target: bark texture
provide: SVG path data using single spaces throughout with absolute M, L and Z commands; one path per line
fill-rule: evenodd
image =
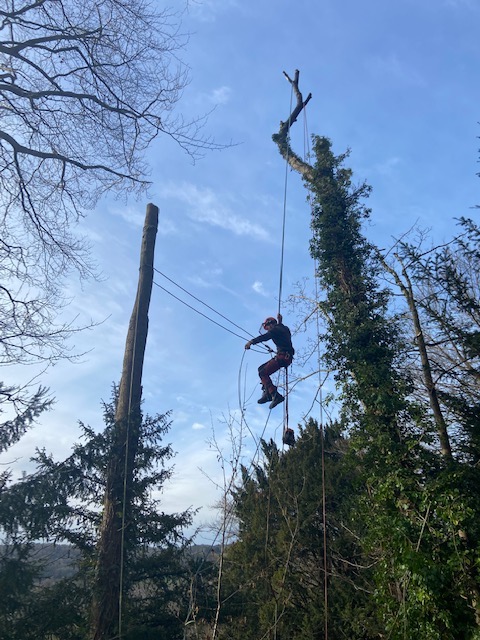
M 105 640 L 115 637 L 121 637 L 121 619 L 124 554 L 125 544 L 128 534 L 131 491 L 141 418 L 142 375 L 148 328 L 148 312 L 153 282 L 153 263 L 155 242 L 158 224 L 158 208 L 150 203 L 147 207 L 141 249 L 139 278 L 136 298 L 128 328 L 121 381 L 119 386 L 115 420 L 115 428 L 112 445 L 112 454 L 106 473 L 106 483 L 103 514 L 99 538 L 92 615 L 92 640 Z

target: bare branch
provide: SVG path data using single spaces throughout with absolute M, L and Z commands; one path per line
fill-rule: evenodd
M 49 358 L 47 344 L 51 347 L 53 359 L 61 355 L 61 340 L 72 332 L 72 326 L 55 327 L 55 316 L 66 303 L 61 294 L 62 277 L 74 268 L 81 277 L 89 277 L 95 272 L 89 260 L 88 245 L 71 230 L 87 210 L 93 208 L 104 193 L 126 194 L 132 191 L 140 195 L 148 186 L 145 152 L 151 142 L 162 135 L 172 139 L 194 159 L 206 150 L 224 148 L 202 134 L 205 117 L 185 119 L 174 111 L 189 80 L 187 66 L 182 63 L 179 55 L 189 38 L 181 32 L 180 13 L 158 8 L 147 0 L 17 0 L 2 5 L 0 16 L 0 280 L 0 362 Z
M 285 78 L 289 81 L 296 96 L 297 102 L 292 112 L 289 116 L 286 121 L 281 121 L 278 133 L 273 135 L 272 138 L 277 145 L 281 154 L 291 167 L 309 181 L 313 181 L 313 168 L 307 163 L 302 160 L 292 149 L 290 145 L 289 136 L 290 128 L 296 121 L 299 115 L 311 99 L 312 95 L 310 92 L 304 101 L 298 85 L 299 77 L 299 71 L 296 69 L 293 81 L 284 71 Z

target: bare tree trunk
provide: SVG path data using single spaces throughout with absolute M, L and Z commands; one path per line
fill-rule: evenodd
M 389 273 L 392 275 L 403 294 L 406 300 L 411 313 L 414 330 L 421 361 L 423 379 L 427 392 L 431 409 L 434 417 L 440 444 L 441 453 L 443 457 L 450 461 L 452 460 L 452 454 L 448 430 L 438 398 L 437 389 L 432 376 L 432 372 L 424 335 L 410 279 L 405 268 L 402 263 L 402 272 L 405 282 L 403 282 L 395 270 L 380 256 L 382 263 Z
M 121 627 L 124 548 L 125 535 L 128 531 L 133 470 L 138 443 L 141 419 L 142 373 L 148 329 L 148 312 L 153 281 L 153 265 L 155 242 L 158 224 L 158 208 L 150 203 L 147 208 L 143 232 L 137 293 L 129 325 L 126 342 L 121 381 L 119 387 L 111 456 L 106 473 L 106 483 L 103 515 L 98 544 L 98 552 L 92 608 L 92 640 L 108 640 L 121 637 L 122 631 Z
M 296 104 L 288 119 L 284 122 L 280 122 L 279 132 L 273 135 L 272 138 L 277 145 L 281 154 L 291 167 L 291 168 L 299 173 L 305 178 L 310 181 L 314 181 L 314 171 L 312 166 L 302 160 L 292 149 L 289 142 L 289 135 L 290 129 L 310 100 L 312 96 L 310 92 L 305 101 L 298 87 L 299 75 L 299 71 L 296 69 L 293 81 L 287 73 L 283 72 L 286 78 L 292 86 L 292 90 L 295 94 L 296 98 Z
M 398 256 L 396 256 L 402 265 L 402 274 L 405 282 L 403 282 L 395 270 L 381 257 L 382 263 L 386 269 L 394 278 L 408 304 L 412 317 L 413 324 L 422 366 L 423 379 L 428 395 L 430 405 L 434 417 L 440 444 L 440 453 L 448 462 L 452 462 L 453 458 L 448 430 L 438 398 L 437 389 L 432 376 L 431 366 L 425 339 L 413 291 L 412 284 L 406 269 Z M 480 626 L 480 591 L 478 587 L 478 572 L 474 564 L 468 564 L 465 571 L 469 577 L 469 593 L 471 605 L 475 612 L 476 623 Z M 463 544 L 473 553 L 474 549 L 467 531 L 460 528 L 457 533 Z

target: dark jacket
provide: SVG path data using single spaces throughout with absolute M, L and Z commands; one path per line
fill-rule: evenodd
M 295 352 L 292 345 L 290 329 L 285 325 L 278 323 L 272 327 L 269 331 L 256 337 L 251 340 L 251 344 L 257 344 L 261 342 L 265 342 L 269 340 L 273 341 L 277 348 L 277 353 L 288 353 L 293 357 Z

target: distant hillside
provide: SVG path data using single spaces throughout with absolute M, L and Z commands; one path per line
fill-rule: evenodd
M 48 583 L 57 581 L 74 575 L 77 561 L 81 558 L 80 553 L 75 547 L 65 544 L 42 544 L 38 543 L 34 547 L 32 558 L 44 564 L 44 569 L 41 575 L 42 581 Z M 204 557 L 205 559 L 214 560 L 220 552 L 220 546 L 203 545 L 193 545 L 188 549 L 187 554 L 194 558 Z M 0 544 L 0 555 L 3 555 L 4 546 Z

